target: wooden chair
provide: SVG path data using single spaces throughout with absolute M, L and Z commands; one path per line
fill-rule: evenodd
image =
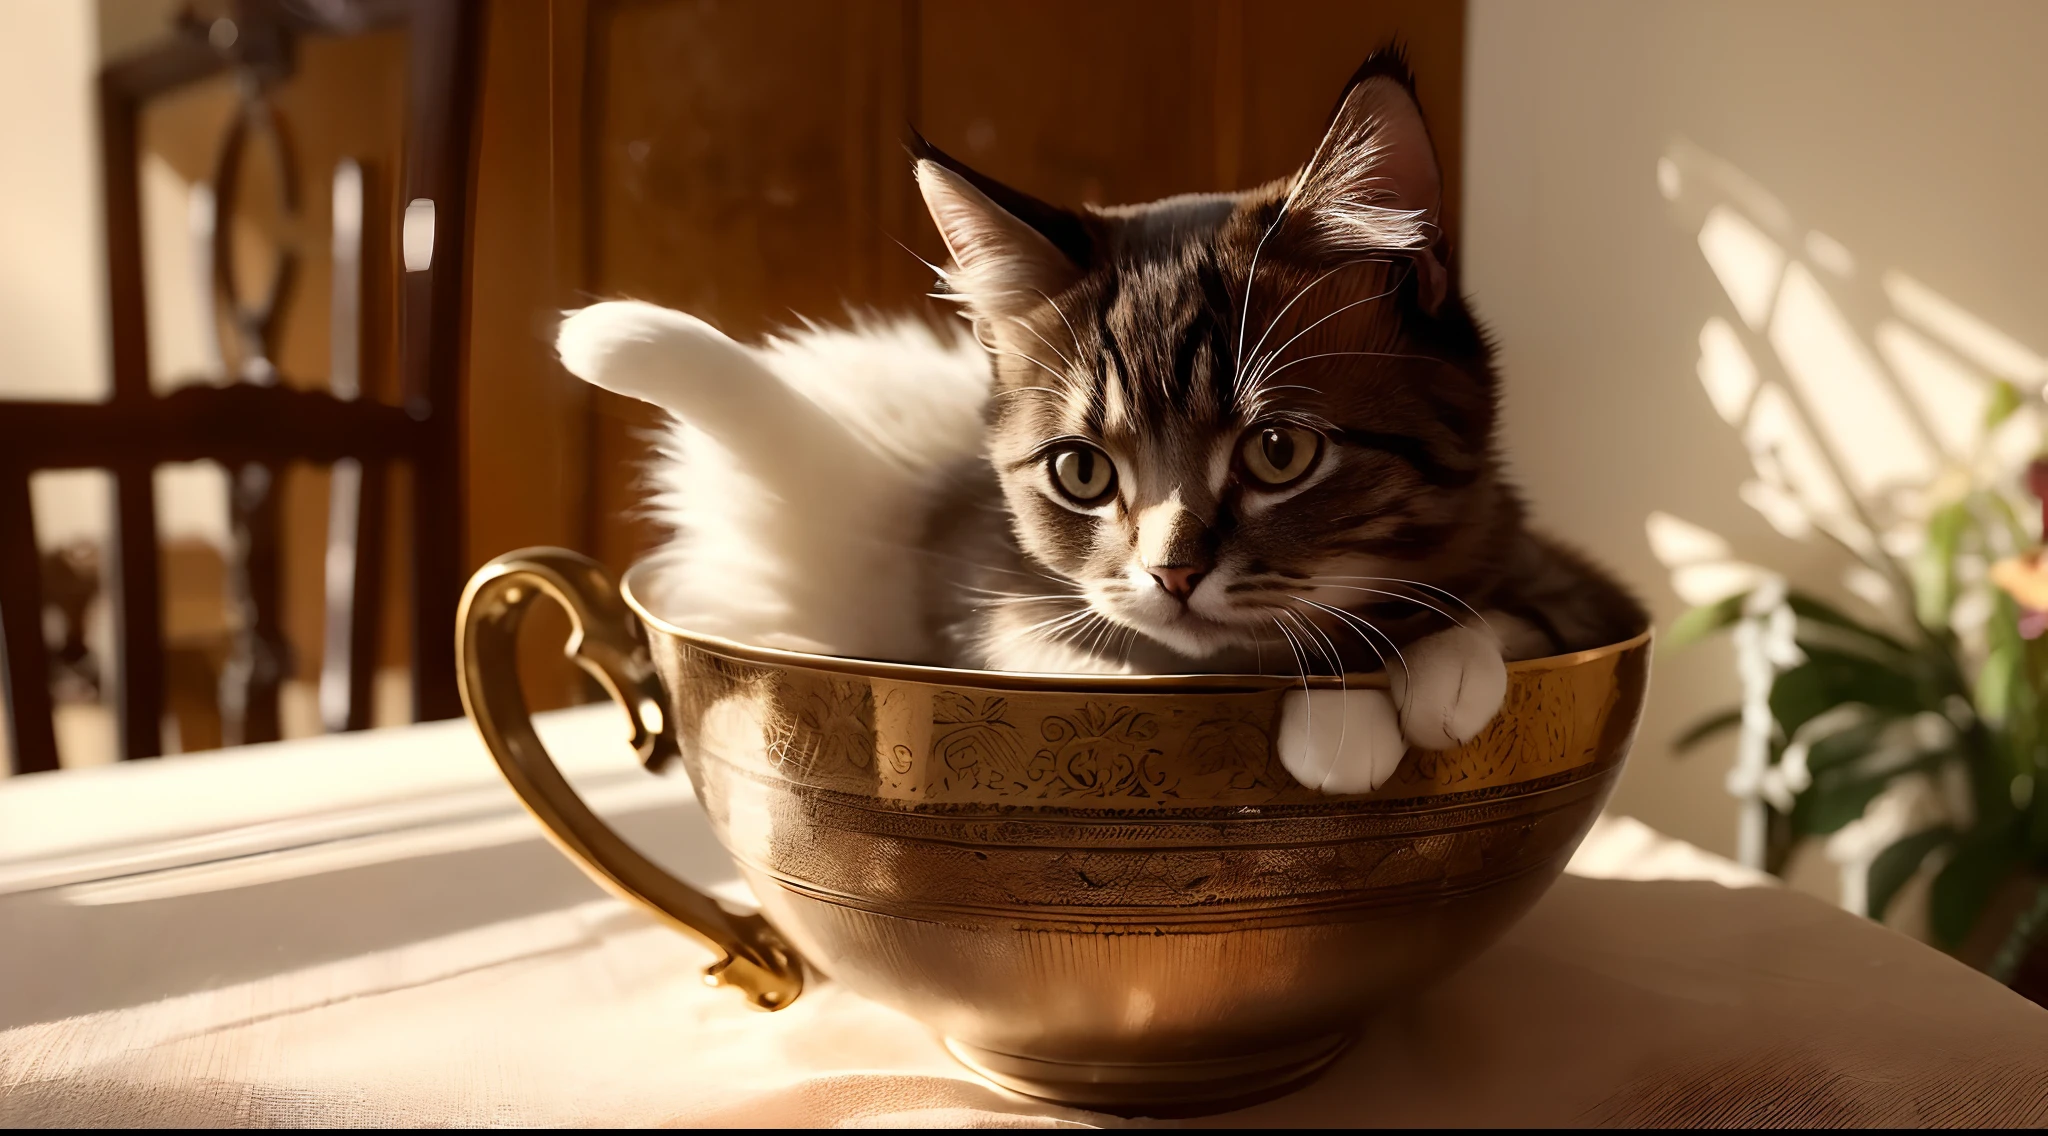
M 420 720 L 459 715 L 452 630 L 461 581 L 462 497 L 458 403 L 465 334 L 472 170 L 479 83 L 480 10 L 475 0 L 237 0 L 224 17 L 104 68 L 99 82 L 112 343 L 112 395 L 99 403 L 0 401 L 0 646 L 13 772 L 58 768 L 43 615 L 46 597 L 31 515 L 29 477 L 36 470 L 103 468 L 114 480 L 113 536 L 100 561 L 114 629 L 115 657 L 100 673 L 114 709 L 120 758 L 159 755 L 166 682 L 154 470 L 163 463 L 210 459 L 229 470 L 232 544 L 226 557 L 235 628 L 220 692 L 230 742 L 275 739 L 286 650 L 280 620 L 279 476 L 287 462 L 324 463 L 332 468 L 326 563 L 326 642 L 320 702 L 327 730 L 367 727 L 380 612 L 388 473 L 398 463 L 410 468 L 410 651 L 413 715 Z M 293 71 L 298 45 L 309 37 L 349 36 L 404 25 L 408 52 L 405 116 L 403 281 L 397 285 L 398 406 L 367 397 L 360 346 L 360 271 L 393 258 L 362 255 L 394 234 L 371 231 L 377 210 L 358 208 L 355 242 L 337 241 L 332 366 L 324 391 L 281 383 L 274 339 L 294 268 L 289 251 L 280 252 L 269 289 L 253 304 L 238 298 L 230 238 L 238 166 L 259 145 L 283 159 L 278 110 L 270 95 Z M 231 382 L 152 393 L 145 303 L 139 148 L 140 109 L 149 101 L 223 73 L 236 78 L 240 102 L 222 139 L 213 213 L 213 299 L 235 367 Z M 367 208 L 366 179 L 388 174 L 359 167 L 338 174 Z

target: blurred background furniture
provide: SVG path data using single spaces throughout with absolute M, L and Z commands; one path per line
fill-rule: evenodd
M 111 701 L 120 758 L 160 754 L 170 709 L 181 750 L 279 738 L 281 685 L 293 671 L 313 672 L 286 632 L 286 562 L 309 559 L 301 575 L 319 582 L 318 639 L 318 722 L 329 731 L 369 726 L 380 637 L 402 632 L 414 719 L 458 716 L 450 629 L 463 575 L 460 418 L 481 8 L 469 0 L 236 0 L 213 15 L 186 8 L 170 38 L 106 65 L 98 82 L 113 384 L 104 402 L 0 401 L 0 604 L 9 750 L 14 773 L 58 768 L 51 681 L 54 661 L 75 697 L 98 691 Z M 191 180 L 187 218 L 201 277 L 203 329 L 150 326 L 167 309 L 148 292 L 161 239 L 144 231 L 147 162 L 178 151 L 212 158 L 210 176 Z M 106 469 L 115 499 L 107 545 L 38 558 L 29 479 L 39 470 Z M 228 541 L 222 552 L 159 540 L 158 470 L 199 460 L 226 468 Z M 202 374 L 168 376 L 150 357 L 170 337 L 197 333 L 204 344 Z M 83 628 L 95 592 L 108 601 L 110 658 L 88 659 Z M 287 492 L 286 479 L 303 462 L 325 467 L 325 525 L 318 524 L 320 495 Z M 400 112 L 379 134 L 355 120 L 385 106 Z M 387 553 L 401 556 L 400 595 L 385 587 Z M 45 608 L 57 612 L 56 655 L 46 649 Z M 366 134 L 388 145 L 349 152 Z
M 906 170 L 905 125 L 996 175 L 1064 204 L 1117 202 L 1252 185 L 1287 174 L 1314 143 L 1334 95 L 1368 49 L 1395 37 L 1407 43 L 1442 152 L 1454 232 L 1461 193 L 1465 4 L 1422 0 L 1299 0 L 1273 7 L 1226 0 L 940 4 L 909 0 L 797 0 L 712 6 L 688 0 L 434 0 L 102 0 L 97 9 L 109 124 L 130 113 L 130 136 L 105 148 L 115 381 L 105 407 L 0 405 L 0 439 L 34 443 L 0 458 L 0 534 L 27 532 L 20 480 L 52 464 L 113 470 L 120 539 L 95 538 L 101 576 L 81 640 L 112 704 L 122 757 L 456 712 L 447 666 L 456 582 L 469 566 L 523 544 L 571 546 L 621 570 L 660 537 L 636 507 L 651 410 L 570 379 L 550 349 L 556 313 L 604 296 L 631 295 L 696 312 L 741 337 L 855 308 L 919 309 L 940 250 Z M 66 640 L 7 619 L 16 770 L 52 768 L 53 746 L 40 693 Z M 553 628 L 536 627 L 523 669 L 537 707 L 580 701 L 588 686 L 555 659 Z M 361 168 L 360 285 L 349 284 L 334 205 L 344 158 Z M 179 523 L 192 458 L 219 463 L 209 495 L 235 501 L 208 529 Z M 433 270 L 400 274 L 407 202 L 435 202 Z M 134 33 L 141 51 L 114 43 L 115 24 L 182 7 L 176 36 Z M 404 668 L 411 686 L 402 715 L 365 713 L 389 683 Z M 72 682 L 56 708 L 73 725 L 92 694 Z M 343 295 L 357 296 L 358 340 L 344 335 Z M 175 439 L 175 422 L 217 430 L 205 443 Z M 109 431 L 115 421 L 153 423 L 142 442 Z M 5 608 L 36 610 L 25 588 L 5 584 Z M 145 536 L 153 464 L 158 552 Z M 455 187 L 473 155 L 473 200 Z

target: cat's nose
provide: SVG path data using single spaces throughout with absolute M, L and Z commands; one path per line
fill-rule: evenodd
M 1184 604 L 1206 574 L 1202 569 L 1190 566 L 1156 566 L 1147 569 L 1159 586 Z

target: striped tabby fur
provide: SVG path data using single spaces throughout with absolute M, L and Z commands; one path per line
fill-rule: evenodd
M 1440 227 L 1440 176 L 1404 61 L 1386 50 L 1367 60 L 1343 95 L 1322 144 L 1298 175 L 1236 194 L 1189 195 L 1138 206 L 1062 210 L 995 182 L 922 143 L 916 174 L 953 258 L 945 280 L 996 361 L 985 458 L 963 465 L 946 501 L 933 511 L 935 627 L 954 663 L 1015 669 L 1177 671 L 1375 669 L 1404 646 L 1485 612 L 1510 658 L 1583 648 L 1630 636 L 1646 624 L 1641 606 L 1592 564 L 1531 531 L 1496 451 L 1497 387 L 1488 340 L 1459 293 L 1456 262 Z M 1115 481 L 1105 500 L 1080 502 L 1060 482 L 1059 462 L 1100 479 L 1106 461 Z M 1247 466 L 1274 471 L 1273 452 L 1298 460 L 1302 444 L 1318 452 L 1296 481 L 1274 488 Z

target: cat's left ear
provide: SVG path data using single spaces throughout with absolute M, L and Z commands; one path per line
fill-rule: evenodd
M 1442 180 L 1436 155 L 1404 61 L 1396 51 L 1382 51 L 1369 58 L 1350 83 L 1313 158 L 1298 176 L 1287 200 L 1288 228 L 1318 258 L 1341 259 L 1398 253 L 1413 259 L 1418 276 L 1417 295 L 1426 312 L 1437 313 L 1449 290 L 1442 225 Z

